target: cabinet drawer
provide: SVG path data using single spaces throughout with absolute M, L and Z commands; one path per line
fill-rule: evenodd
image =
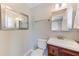
M 79 52 L 72 50 L 64 48 L 58 47 L 59 46 L 49 45 L 48 43 L 48 55 L 51 56 L 79 56 Z
M 63 56 L 79 56 L 79 53 L 77 52 L 66 49 L 61 49 L 61 53 L 59 53 Z
M 54 46 L 50 45 L 48 45 L 48 55 L 51 56 L 58 56 L 58 48 Z

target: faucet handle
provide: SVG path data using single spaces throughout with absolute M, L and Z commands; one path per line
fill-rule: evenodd
M 58 39 L 64 39 L 64 37 L 62 36 L 57 36 Z

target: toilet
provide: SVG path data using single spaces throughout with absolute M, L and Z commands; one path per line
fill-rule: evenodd
M 31 56 L 44 56 L 45 55 L 44 52 L 46 48 L 47 44 L 47 40 L 45 39 L 38 39 L 37 45 L 37 49 L 36 49 L 32 51 Z

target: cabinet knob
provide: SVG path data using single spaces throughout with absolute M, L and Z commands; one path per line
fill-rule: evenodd
M 52 53 L 54 53 L 54 50 L 52 50 Z

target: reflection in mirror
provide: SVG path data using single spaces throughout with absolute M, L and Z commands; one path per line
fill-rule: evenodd
M 5 20 L 4 24 L 5 28 L 15 28 L 15 19 L 17 14 L 14 12 L 8 9 L 4 10 L 6 11 L 5 14 L 5 18 L 4 22 Z
M 55 31 L 56 30 L 61 31 L 62 30 L 62 26 L 63 16 L 57 16 L 53 18 L 52 21 L 52 30 Z

